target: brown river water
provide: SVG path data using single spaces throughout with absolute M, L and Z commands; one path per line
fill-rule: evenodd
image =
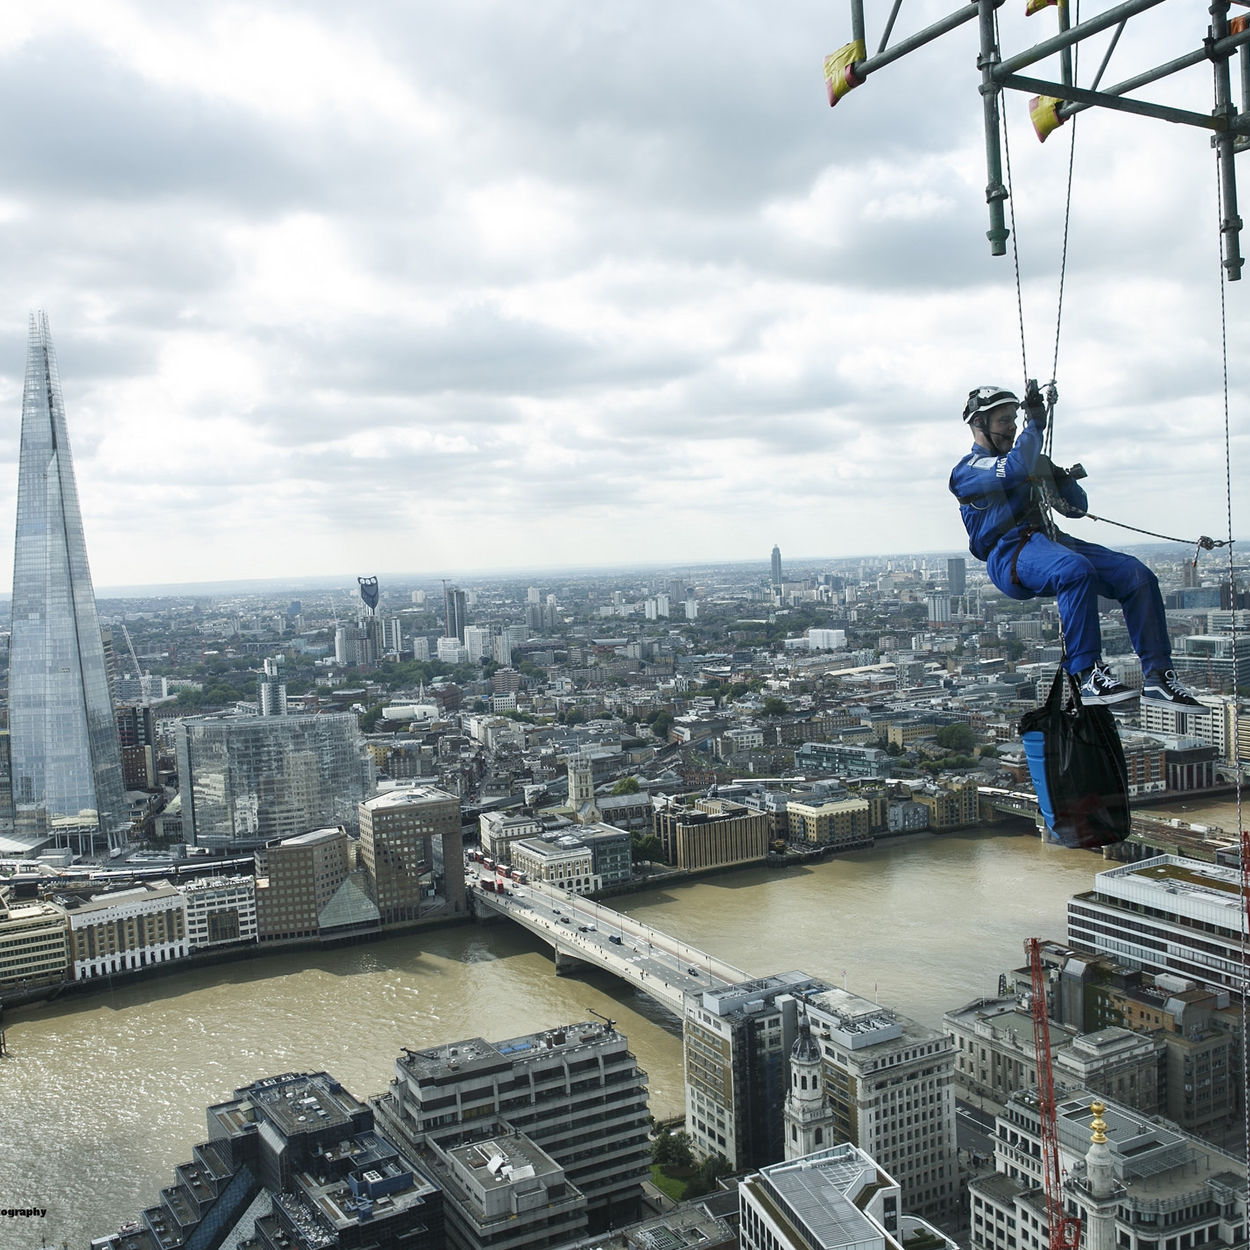
M 270 954 L 10 1013 L 6 1022 L 10 1057 L 0 1060 L 0 1208 L 45 1207 L 45 1218 L 0 1218 L 0 1250 L 68 1245 L 77 1250 L 153 1203 L 173 1168 L 205 1134 L 204 1108 L 254 1079 L 291 1070 L 329 1070 L 360 1098 L 384 1088 L 401 1045 L 416 1048 L 476 1036 L 497 1040 L 589 1017 L 588 1007 L 615 1018 L 650 1077 L 651 1110 L 660 1118 L 682 1112 L 680 1027 L 670 1013 L 603 973 L 557 979 L 549 949 L 526 931 L 505 923 L 470 925 L 323 952 Z M 941 836 L 916 835 L 800 869 L 737 871 L 617 900 L 622 910 L 755 974 L 803 969 L 939 1027 L 942 1013 L 996 989 L 999 972 L 1023 963 L 1022 941 L 1032 935 L 1064 939 L 1066 900 L 1106 865 L 1099 856 L 1044 845 L 1033 835 L 986 831 Z

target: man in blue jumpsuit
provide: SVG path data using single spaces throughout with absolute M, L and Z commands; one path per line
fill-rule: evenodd
M 1024 403 L 1004 387 L 984 386 L 971 392 L 963 416 L 973 433 L 974 446 L 952 471 L 949 486 L 959 501 L 973 556 L 986 562 L 989 579 L 1004 594 L 1019 601 L 1054 594 L 1065 632 L 1067 671 L 1079 677 L 1082 703 L 1097 705 L 1115 704 L 1138 697 L 1136 691 L 1121 684 L 1102 662 L 1098 596 L 1120 601 L 1134 650 L 1141 659 L 1144 682 L 1143 697 L 1175 705 L 1200 706 L 1174 673 L 1164 607 L 1155 575 L 1136 558 L 1054 531 L 1054 539 L 1047 536 L 1042 507 L 1042 482 L 1050 485 L 1060 509 L 1078 517 L 1087 511 L 1087 495 L 1075 479 L 1041 453 L 1048 408 L 1035 382 L 1030 381 Z M 1016 408 L 1024 409 L 1027 424 L 1017 439 Z

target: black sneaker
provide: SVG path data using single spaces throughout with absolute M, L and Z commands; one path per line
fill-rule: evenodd
M 1198 708 L 1203 706 L 1181 682 L 1173 669 L 1153 671 L 1145 680 L 1142 697 L 1153 701 Z
M 1080 677 L 1080 698 L 1083 705 L 1103 706 L 1116 704 L 1137 698 L 1138 692 L 1118 681 L 1106 666 L 1100 663 L 1096 665 Z

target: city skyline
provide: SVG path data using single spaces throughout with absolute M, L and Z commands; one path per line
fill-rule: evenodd
M 804 1 L 775 23 L 732 1 L 708 15 L 650 5 L 578 10 L 552 0 L 519 13 L 490 3 L 458 14 L 323 5 L 217 12 L 67 4 L 24 14 L 0 38 L 4 80 L 26 122 L 0 141 L 7 172 L 0 219 L 10 279 L 0 303 L 0 399 L 14 424 L 0 444 L 0 482 L 12 482 L 23 321 L 30 306 L 50 309 L 68 381 L 82 502 L 102 586 L 417 566 L 437 570 L 678 558 L 687 563 L 738 557 L 765 534 L 784 550 L 906 549 L 920 533 L 938 549 L 963 547 L 946 472 L 967 446 L 957 415 L 971 385 L 1019 382 L 1011 264 L 985 256 L 979 97 L 971 32 L 964 31 L 827 109 L 820 62 L 847 37 L 844 13 Z M 1222 531 L 1210 484 L 1223 478 L 1212 155 L 1194 135 L 1140 119 L 1086 114 L 1077 144 L 1055 455 L 1084 461 L 1097 513 L 1186 535 Z M 1018 101 L 1007 104 L 1031 372 L 1049 369 L 1069 129 L 1038 146 Z M 1187 6 L 1166 5 L 1131 25 L 1108 72 L 1126 72 L 1201 41 Z M 1229 287 L 1234 483 L 1244 479 L 1245 294 Z M 1032 39 L 1037 24 L 1004 12 L 1004 40 Z M 0 510 L 12 514 L 12 486 L 1 485 Z

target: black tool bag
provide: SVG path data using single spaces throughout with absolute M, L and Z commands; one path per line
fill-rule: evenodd
M 1106 707 L 1081 705 L 1078 682 L 1062 669 L 1057 672 L 1045 705 L 1022 716 L 1019 729 L 1043 817 L 1053 838 L 1067 847 L 1091 849 L 1126 840 L 1131 822 L 1127 784 L 1127 769 L 1114 718 Z M 1067 708 L 1063 708 L 1063 680 L 1069 683 L 1070 699 Z

